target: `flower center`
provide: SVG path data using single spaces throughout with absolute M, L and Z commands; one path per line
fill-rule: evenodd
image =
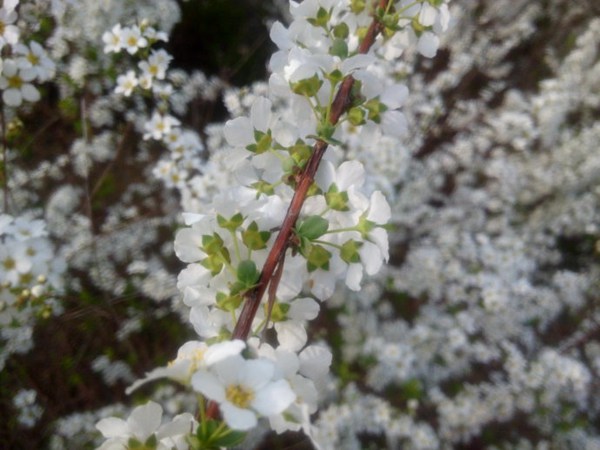
M 7 78 L 9 88 L 19 89 L 23 86 L 23 80 L 18 74 Z
M 39 65 L 40 61 L 39 57 L 34 54 L 33 52 L 29 52 L 27 56 L 27 60 L 34 66 L 35 66 Z
M 251 391 L 240 385 L 232 385 L 227 387 L 226 392 L 226 399 L 236 406 L 237 406 L 243 409 L 247 409 L 249 405 L 254 398 L 254 392 Z
M 2 263 L 3 267 L 7 270 L 11 270 L 15 268 L 16 267 L 16 263 L 15 260 L 10 257 L 8 257 L 2 261 Z

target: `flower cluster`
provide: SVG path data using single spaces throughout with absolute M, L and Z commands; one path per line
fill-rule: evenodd
M 40 94 L 33 82 L 43 83 L 53 78 L 55 71 L 55 64 L 48 56 L 45 50 L 38 42 L 32 41 L 28 43 L 20 43 L 20 31 L 16 24 L 18 17 L 16 9 L 20 0 L 6 0 L 0 10 L 0 47 L 9 57 L 4 56 L 0 62 L 0 90 L 2 90 L 2 99 L 5 104 L 12 107 L 19 107 L 24 101 L 35 102 L 40 99 Z
M 3 213 L 0 217 L 0 298 L 0 336 L 3 346 L 0 355 L 0 369 L 4 366 L 6 358 L 12 353 L 24 353 L 33 347 L 32 336 L 33 326 L 37 319 L 49 317 L 61 311 L 60 305 L 54 297 L 60 292 L 63 284 L 63 276 L 66 264 L 62 259 L 56 258 L 53 247 L 46 232 L 44 220 L 28 219 L 24 216 L 18 218 Z

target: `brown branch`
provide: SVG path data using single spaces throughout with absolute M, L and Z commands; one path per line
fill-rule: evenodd
M 232 334 L 232 339 L 246 340 L 250 334 L 251 326 L 268 285 L 273 279 L 274 272 L 283 258 L 283 255 L 287 250 L 292 231 L 299 216 L 309 188 L 312 184 L 319 165 L 328 146 L 326 142 L 318 139 L 313 147 L 313 151 L 301 175 L 285 217 L 279 232 L 263 266 L 257 285 L 246 293 L 242 310 Z M 351 91 L 354 84 L 354 78 L 349 74 L 342 82 L 332 104 L 329 120 L 332 126 L 337 124 L 341 116 L 348 108 L 351 102 Z M 358 53 L 364 54 L 369 51 L 382 27 L 379 21 L 374 17 L 359 48 Z M 207 417 L 215 419 L 218 415 L 218 405 L 214 402 L 210 402 L 207 411 Z M 378 7 L 386 9 L 389 0 L 379 0 Z

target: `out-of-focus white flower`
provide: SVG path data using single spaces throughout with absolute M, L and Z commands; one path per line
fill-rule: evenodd
M 142 36 L 140 28 L 137 26 L 132 27 L 127 27 L 121 30 L 121 35 L 122 47 L 129 53 L 133 55 L 141 48 L 147 47 L 148 43 L 146 38 Z
M 32 68 L 20 68 L 15 60 L 6 60 L 0 78 L 0 87 L 3 91 L 2 98 L 7 105 L 16 107 L 21 105 L 24 100 L 34 102 L 40 100 L 40 93 L 30 82 L 36 78 L 36 71 Z
M 121 25 L 116 23 L 111 30 L 103 33 L 102 38 L 105 45 L 104 50 L 105 53 L 116 52 L 120 52 L 124 45 Z
M 115 94 L 122 94 L 125 96 L 130 96 L 135 88 L 138 84 L 138 80 L 133 70 L 129 70 L 125 75 L 119 75 L 117 79 L 117 85 L 115 89 Z
M 160 140 L 169 135 L 173 128 L 180 125 L 180 121 L 174 117 L 166 114 L 164 115 L 156 111 L 152 116 L 151 120 L 144 125 L 146 132 L 143 137 L 146 139 L 153 139 Z

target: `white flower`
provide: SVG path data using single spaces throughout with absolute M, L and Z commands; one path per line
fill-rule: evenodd
M 149 448 L 143 446 L 154 436 L 159 445 L 149 443 L 159 450 L 172 448 L 173 439 L 181 435 L 186 435 L 193 431 L 196 425 L 192 415 L 188 413 L 177 416 L 172 421 L 161 426 L 162 408 L 159 404 L 152 402 L 135 408 L 126 421 L 115 417 L 104 418 L 96 424 L 97 428 L 107 440 L 97 450 L 113 450 L 130 448 L 131 440 L 135 440 L 141 448 Z
M 148 43 L 147 39 L 142 36 L 140 28 L 137 26 L 130 27 L 124 28 L 121 32 L 122 47 L 129 53 L 133 55 L 141 48 L 146 47 Z
M 225 421 L 230 428 L 240 430 L 248 430 L 257 425 L 257 414 L 266 417 L 283 412 L 295 399 L 295 395 L 287 381 L 282 379 L 274 380 L 275 368 L 273 362 L 265 359 L 247 360 L 237 355 L 218 362 L 208 372 L 200 371 L 193 375 L 192 382 L 194 389 L 200 392 L 208 398 L 217 402 L 223 415 Z
M 115 24 L 111 30 L 112 31 L 107 31 L 102 35 L 102 39 L 105 45 L 104 50 L 105 53 L 116 52 L 120 52 L 122 49 L 124 44 L 123 40 L 122 29 L 120 24 Z
M 130 96 L 135 88 L 138 84 L 138 80 L 133 70 L 129 70 L 125 75 L 120 75 L 117 79 L 117 85 L 115 89 L 115 94 L 122 94 L 125 96 Z
M 5 60 L 4 64 L 2 76 L 0 76 L 0 89 L 4 90 L 2 97 L 5 103 L 10 106 L 18 106 L 22 104 L 23 99 L 32 102 L 38 101 L 40 97 L 38 90 L 30 83 L 36 76 L 35 71 L 31 68 L 26 69 L 20 68 L 15 60 Z
M 161 49 L 157 51 L 153 51 L 147 61 L 141 61 L 138 66 L 142 70 L 143 74 L 150 76 L 151 78 L 155 78 L 161 80 L 165 78 L 167 68 L 172 58 L 166 51 Z
M 146 139 L 152 138 L 160 141 L 163 137 L 167 137 L 171 132 L 173 127 L 180 125 L 180 121 L 171 115 L 164 115 L 156 111 L 152 116 L 151 120 L 144 125 L 146 132 L 142 138 Z
M 13 24 L 17 18 L 17 13 L 13 10 L 16 6 L 16 2 L 8 2 L 4 1 L 4 5 L 0 10 L 0 48 L 4 47 L 5 44 L 15 45 L 19 38 L 19 29 Z
M 17 59 L 17 62 L 21 68 L 30 68 L 34 70 L 35 75 L 40 82 L 46 81 L 52 78 L 55 72 L 55 64 L 48 56 L 45 50 L 41 45 L 34 41 L 31 41 L 28 48 L 28 46 L 21 44 L 14 45 L 14 50 L 16 54 L 23 55 Z

